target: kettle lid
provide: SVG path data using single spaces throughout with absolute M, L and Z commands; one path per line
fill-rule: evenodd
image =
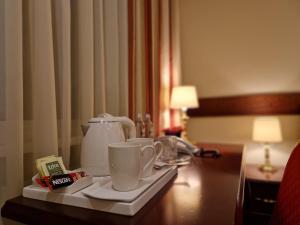
M 117 122 L 121 121 L 117 118 L 119 117 L 115 117 L 110 114 L 106 113 L 102 113 L 104 114 L 99 114 L 97 117 L 89 119 L 88 123 L 95 123 L 110 122 Z

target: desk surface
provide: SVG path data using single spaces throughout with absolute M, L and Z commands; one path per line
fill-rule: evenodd
M 195 224 L 216 225 L 225 225 L 240 224 L 242 212 L 241 210 L 243 186 L 243 180 L 241 179 L 243 146 L 239 145 L 223 145 L 201 144 L 206 148 L 218 148 L 223 155 L 218 159 L 204 158 L 196 157 L 191 165 L 179 168 L 178 176 L 170 182 L 138 212 L 135 216 L 131 217 L 106 213 L 92 210 L 40 201 L 22 197 L 18 197 L 7 201 L 1 211 L 2 216 L 28 224 L 71 224 L 75 225 L 80 224 L 130 225 L 191 225 Z

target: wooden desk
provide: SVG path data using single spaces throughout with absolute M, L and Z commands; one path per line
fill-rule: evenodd
M 22 197 L 18 197 L 7 201 L 1 211 L 2 216 L 28 224 L 70 224 L 74 225 L 81 224 L 126 225 L 191 225 L 195 224 L 216 225 L 223 225 L 242 224 L 242 201 L 243 191 L 242 160 L 243 146 L 239 145 L 205 145 L 199 145 L 208 148 L 217 148 L 221 151 L 222 155 L 219 159 L 203 158 L 196 158 L 191 165 L 179 168 L 178 176 L 170 182 L 133 217 L 124 216 L 100 212 L 92 210 L 45 202 Z

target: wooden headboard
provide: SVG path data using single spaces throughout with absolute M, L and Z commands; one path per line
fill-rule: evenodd
M 200 98 L 199 103 L 200 107 L 195 109 L 189 109 L 187 114 L 191 117 L 216 116 L 222 116 L 245 115 L 291 115 L 300 114 L 300 92 L 295 93 L 289 93 L 267 94 L 244 95 L 238 96 L 222 97 L 204 98 Z

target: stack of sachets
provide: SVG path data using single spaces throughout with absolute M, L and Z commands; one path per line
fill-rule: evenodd
M 36 167 L 38 171 L 40 177 L 36 179 L 36 182 L 43 187 L 47 187 L 51 190 L 57 189 L 57 188 L 69 186 L 79 179 L 85 176 L 86 176 L 84 171 L 76 172 L 72 172 L 68 173 L 66 170 L 61 157 L 57 157 L 53 155 L 45 157 L 36 160 Z

